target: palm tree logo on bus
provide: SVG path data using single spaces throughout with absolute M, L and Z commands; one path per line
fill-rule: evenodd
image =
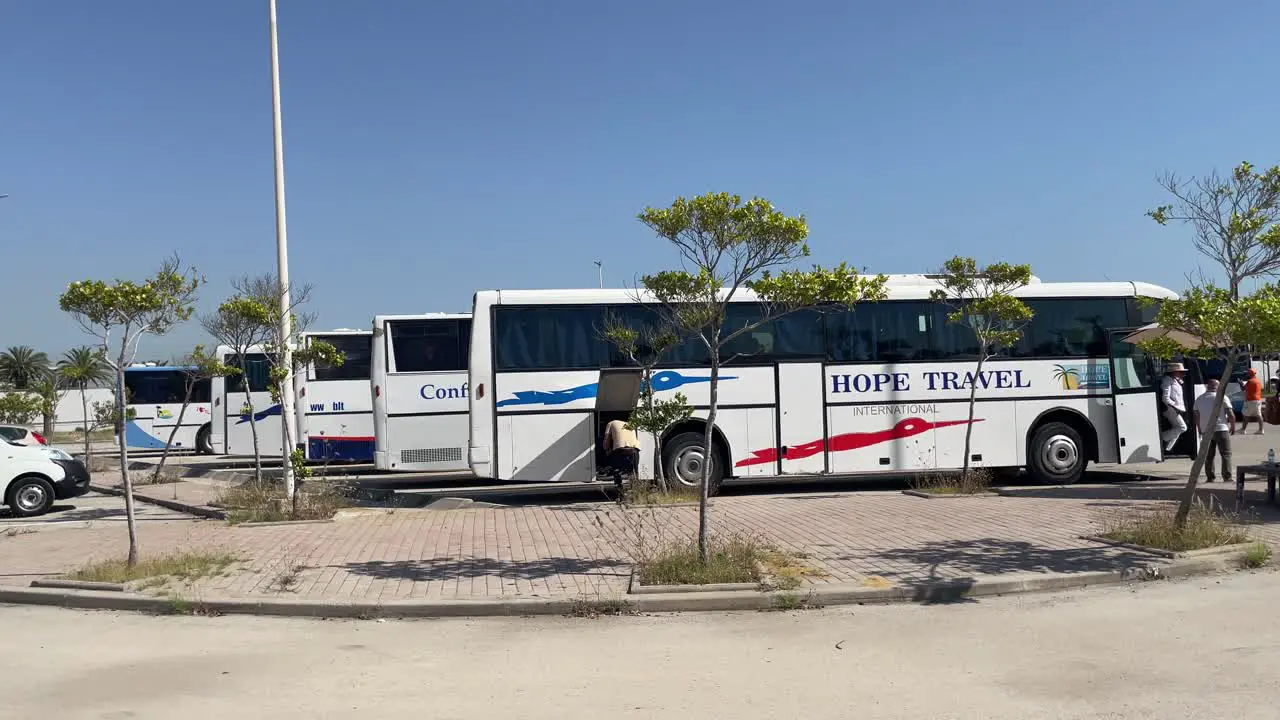
M 1071 390 L 1105 388 L 1110 387 L 1110 376 L 1108 367 L 1102 365 L 1094 367 L 1083 365 L 1074 365 L 1056 364 L 1054 368 L 1053 378 L 1060 382 L 1064 390 Z

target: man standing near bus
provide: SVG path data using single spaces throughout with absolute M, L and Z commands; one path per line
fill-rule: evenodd
M 603 447 L 610 470 L 613 475 L 616 486 L 621 490 L 623 474 L 627 474 L 633 478 L 637 470 L 640 451 L 640 444 L 636 432 L 622 420 L 613 420 L 607 424 L 604 434 Z
M 1183 364 L 1175 362 L 1169 364 L 1166 370 L 1166 374 L 1161 384 L 1161 400 L 1164 405 L 1164 415 L 1169 424 L 1168 428 L 1162 432 L 1161 436 L 1165 446 L 1165 452 L 1171 451 L 1178 438 L 1188 429 L 1184 415 L 1186 411 L 1183 384 L 1186 370 Z
M 1210 378 L 1206 384 L 1206 390 L 1195 401 L 1193 411 L 1197 427 L 1201 433 L 1210 436 L 1205 468 L 1206 482 L 1214 482 L 1215 478 L 1213 465 L 1215 452 L 1221 456 L 1221 468 L 1224 481 L 1228 481 L 1231 476 L 1231 445 L 1230 436 L 1235 433 L 1235 415 L 1229 403 L 1225 402 L 1216 416 L 1213 412 L 1219 380 Z
M 1257 376 L 1256 369 L 1250 368 L 1248 372 L 1248 379 L 1244 386 L 1244 400 L 1242 413 L 1243 419 L 1243 424 L 1241 428 L 1241 434 L 1245 434 L 1251 420 L 1256 420 L 1258 424 L 1258 429 L 1255 434 L 1260 435 L 1264 434 L 1264 424 L 1262 414 L 1262 396 L 1263 386 L 1262 382 Z

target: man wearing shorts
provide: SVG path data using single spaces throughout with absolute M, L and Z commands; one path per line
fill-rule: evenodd
M 1256 370 L 1251 368 L 1248 372 L 1248 379 L 1244 385 L 1243 422 L 1241 429 L 1242 435 L 1246 432 L 1251 420 L 1256 420 L 1259 429 L 1253 434 L 1260 435 L 1264 434 L 1264 422 L 1262 416 L 1262 382 L 1257 376 Z

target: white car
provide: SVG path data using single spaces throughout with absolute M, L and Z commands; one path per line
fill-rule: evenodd
M 0 440 L 0 486 L 3 490 L 0 503 L 8 506 L 10 514 L 17 517 L 30 517 L 48 512 L 56 500 L 69 499 L 83 494 L 89 490 L 90 474 L 83 462 L 60 449 L 42 445 L 22 445 L 6 440 Z
M 47 440 L 42 435 L 34 431 L 21 426 L 7 425 L 0 425 L 0 439 L 7 440 L 22 445 L 47 445 Z

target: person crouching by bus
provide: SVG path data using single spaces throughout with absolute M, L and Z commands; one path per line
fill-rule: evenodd
M 1258 428 L 1255 434 L 1260 435 L 1264 434 L 1264 423 L 1262 414 L 1263 402 L 1263 383 L 1257 376 L 1257 371 L 1251 368 L 1248 372 L 1248 379 L 1244 386 L 1244 400 L 1242 413 L 1243 421 L 1240 434 L 1246 434 L 1251 420 L 1256 420 Z
M 1229 404 L 1225 400 L 1217 415 L 1213 413 L 1219 381 L 1211 378 L 1206 384 L 1206 390 L 1195 401 L 1193 411 L 1197 427 L 1201 433 L 1210 436 L 1207 456 L 1205 466 L 1206 482 L 1214 482 L 1215 478 L 1213 465 L 1215 452 L 1221 456 L 1221 470 L 1224 481 L 1229 481 L 1231 476 L 1231 445 L 1230 436 L 1235 433 L 1235 415 Z
M 617 487 L 621 490 L 623 474 L 633 479 L 638 467 L 640 444 L 636 432 L 628 426 L 626 422 L 621 420 L 613 420 L 607 424 L 604 434 L 603 447 L 610 472 Z
M 1162 432 L 1161 438 L 1164 443 L 1165 452 L 1171 451 L 1178 438 L 1188 429 L 1184 416 L 1186 412 L 1186 406 L 1183 387 L 1183 379 L 1187 371 L 1182 363 L 1169 363 L 1166 371 L 1166 375 L 1161 384 L 1161 400 L 1164 406 L 1164 416 L 1170 426 Z

